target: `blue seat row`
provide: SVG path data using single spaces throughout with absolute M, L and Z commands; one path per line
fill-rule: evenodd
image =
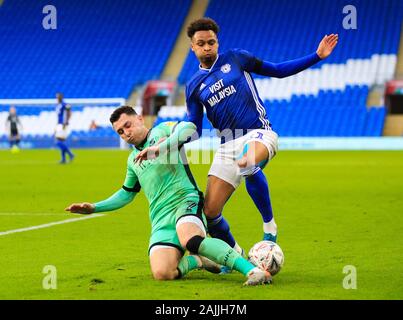
M 41 10 L 50 2 L 41 0 L 36 1 L 14 0 L 3 2 L 0 8 L 0 40 L 2 51 L 0 58 L 0 98 L 53 98 L 56 92 L 62 91 L 66 97 L 84 98 L 107 97 L 128 97 L 133 88 L 151 79 L 159 79 L 190 6 L 192 0 L 100 0 L 96 1 L 64 0 L 55 0 L 50 3 L 57 9 L 57 30 L 45 30 L 42 26 L 42 21 L 45 17 Z
M 319 107 L 302 106 L 297 107 L 293 106 L 284 107 L 272 106 L 269 111 L 269 117 L 275 131 L 282 137 L 351 137 L 374 136 L 382 136 L 383 127 L 386 114 L 385 107 L 373 107 L 368 109 L 365 107 L 354 107 L 356 108 L 346 107 L 325 106 Z

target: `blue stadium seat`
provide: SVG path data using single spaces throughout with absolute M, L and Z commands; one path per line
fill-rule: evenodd
M 159 78 L 169 56 L 190 6 L 192 0 L 104 0 L 83 2 L 79 0 L 58 0 L 51 2 L 57 9 L 58 26 L 56 30 L 45 30 L 41 27 L 42 9 L 49 1 L 40 0 L 36 1 L 15 0 L 4 1 L 0 8 L 0 39 L 2 50 L 0 57 L 0 98 L 54 98 L 56 92 L 61 91 L 68 97 L 80 98 L 105 97 L 128 97 L 133 87 L 141 84 L 150 79 Z

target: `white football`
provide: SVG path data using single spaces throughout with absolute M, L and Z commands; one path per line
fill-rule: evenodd
M 282 250 L 279 245 L 274 242 L 265 240 L 257 243 L 250 249 L 248 256 L 250 262 L 256 266 L 264 270 L 269 271 L 273 275 L 277 274 L 280 271 L 284 264 L 284 255 Z

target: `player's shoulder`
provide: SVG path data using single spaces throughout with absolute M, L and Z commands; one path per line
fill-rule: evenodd
M 165 122 L 161 122 L 157 127 L 156 125 L 156 129 L 158 127 L 166 128 L 164 127 L 169 127 L 171 128 L 177 125 L 178 123 L 178 121 L 163 121 Z
M 229 49 L 223 53 L 220 54 L 220 56 L 229 56 L 235 54 L 241 50 L 243 49 L 237 48 L 232 48 L 230 49 Z
M 250 70 L 252 65 L 254 66 L 256 63 L 256 58 L 254 54 L 244 49 L 236 48 L 230 50 L 228 54 L 229 54 L 228 61 L 232 61 L 239 65 L 243 70 Z
M 160 123 L 152 129 L 156 131 L 161 131 L 165 133 L 169 132 L 169 133 L 173 131 L 173 129 L 177 126 L 178 122 L 179 121 L 165 121 Z
M 228 51 L 228 55 L 232 55 L 239 56 L 243 57 L 248 56 L 252 57 L 253 55 L 252 53 L 244 49 L 240 48 L 233 48 Z

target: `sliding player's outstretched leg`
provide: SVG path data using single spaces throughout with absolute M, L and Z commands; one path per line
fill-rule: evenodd
M 248 285 L 254 285 L 271 283 L 272 279 L 270 273 L 262 270 L 256 267 L 242 256 L 236 251 L 228 246 L 229 245 L 219 239 L 211 238 L 204 238 L 201 236 L 194 236 L 187 242 L 187 249 L 192 252 L 197 252 L 199 255 L 204 256 L 220 264 L 230 268 L 231 270 L 235 270 L 247 277 L 247 281 L 243 284 Z
M 201 220 L 195 216 L 188 216 L 181 223 L 180 218 L 177 223 L 177 233 L 182 246 L 186 248 L 191 254 L 202 256 L 218 264 L 228 267 L 241 273 L 249 279 L 245 283 L 245 285 L 254 285 L 268 283 L 272 282 L 270 273 L 259 269 L 243 257 L 235 250 L 222 240 L 214 238 L 206 238 L 206 234 L 202 227 Z

